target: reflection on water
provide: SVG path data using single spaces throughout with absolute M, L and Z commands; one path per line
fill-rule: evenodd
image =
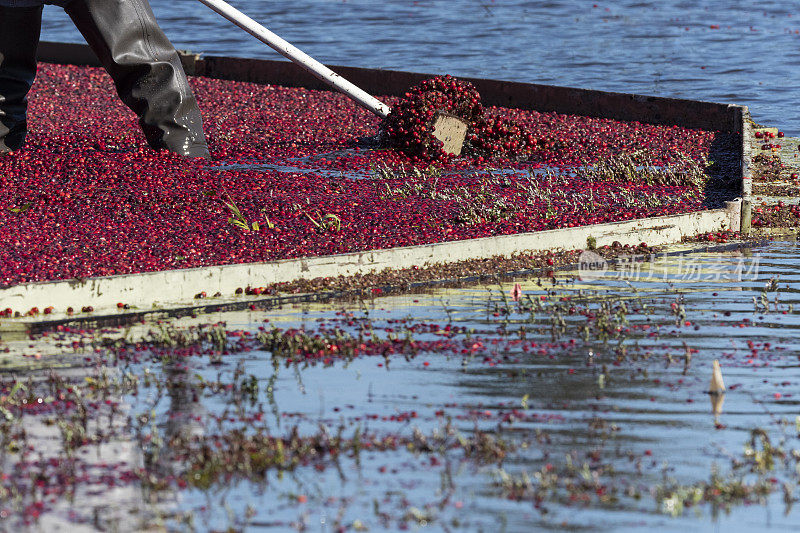
M 703 2 L 661 1 L 588 2 L 573 0 L 534 2 L 527 0 L 296 0 L 288 3 L 265 0 L 237 0 L 233 4 L 318 59 L 335 64 L 504 79 L 751 105 L 756 121 L 785 128 L 788 133 L 798 135 L 798 111 L 793 101 L 794 83 L 788 75 L 797 63 L 800 22 L 793 3 L 765 0 L 757 3 L 716 0 Z M 159 20 L 177 47 L 218 55 L 280 58 L 276 53 L 195 1 L 173 2 L 150 0 Z M 43 39 L 83 42 L 61 9 L 49 6 L 46 10 Z
M 120 361 L 118 368 L 131 386 L 118 397 L 131 415 L 130 442 L 141 448 L 151 511 L 171 524 L 193 524 L 201 530 L 245 527 L 372 530 L 414 528 L 521 531 L 536 527 L 578 530 L 639 531 L 646 528 L 662 531 L 757 531 L 770 527 L 787 532 L 800 518 L 789 503 L 797 480 L 789 450 L 800 449 L 797 388 L 800 382 L 797 255 L 796 243 L 776 242 L 746 252 L 751 262 L 758 257 L 758 272 L 741 280 L 659 278 L 579 280 L 571 273 L 552 279 L 519 279 L 523 296 L 516 302 L 508 294 L 514 284 L 447 289 L 338 304 L 307 303 L 272 311 L 235 312 L 175 320 L 171 325 L 139 325 L 120 333 L 106 332 L 98 338 Z M 713 490 L 733 488 L 727 475 L 741 473 L 733 460 L 764 471 L 746 474 L 744 480 L 773 488 L 747 506 L 732 496 L 712 496 Z M 741 251 L 690 255 L 708 269 L 737 264 Z M 715 359 L 720 362 L 726 394 L 708 395 Z M 687 257 L 659 257 L 657 271 L 674 273 Z M 157 332 L 144 344 L 142 333 L 150 328 Z M 129 341 L 124 349 L 116 340 L 123 333 Z M 217 324 L 188 330 L 191 323 Z

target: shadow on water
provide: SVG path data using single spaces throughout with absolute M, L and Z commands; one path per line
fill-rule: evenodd
M 740 183 L 741 175 L 741 136 L 737 134 L 719 132 L 714 136 L 708 158 L 709 167 L 708 171 L 709 177 L 704 190 L 704 205 L 709 209 L 722 208 L 726 201 L 731 201 L 741 196 L 741 187 Z

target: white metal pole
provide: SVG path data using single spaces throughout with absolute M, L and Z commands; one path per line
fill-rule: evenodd
M 390 108 L 375 98 L 331 70 L 237 9 L 222 0 L 197 0 L 246 31 L 309 72 L 319 79 L 340 91 L 368 110 L 383 118 L 389 114 Z

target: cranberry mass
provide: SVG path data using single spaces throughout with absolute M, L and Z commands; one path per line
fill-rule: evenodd
M 337 93 L 198 78 L 190 80 L 200 104 L 214 161 L 186 160 L 170 154 L 150 151 L 132 113 L 117 100 L 110 78 L 100 69 L 42 64 L 30 98 L 30 133 L 26 148 L 0 160 L 0 285 L 314 256 L 552 229 L 695 211 L 706 208 L 705 184 L 634 180 L 595 180 L 574 171 L 623 154 L 646 152 L 655 164 L 678 166 L 707 159 L 713 144 L 725 135 L 715 132 L 501 108 L 482 108 L 487 133 L 474 157 L 428 161 L 389 148 L 375 149 L 363 140 L 379 133 L 379 120 Z M 513 152 L 522 142 L 536 144 L 523 161 L 491 158 L 492 154 Z M 510 137 L 520 139 L 497 152 Z M 399 104 L 397 98 L 383 98 L 390 105 Z

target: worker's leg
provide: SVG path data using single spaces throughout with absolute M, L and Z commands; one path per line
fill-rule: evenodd
M 126 105 L 140 117 L 140 124 L 149 143 L 154 149 L 166 149 L 188 157 L 210 157 L 204 136 L 201 115 L 176 51 L 158 25 L 147 0 L 50 0 L 64 8 L 114 80 L 118 93 Z
M 27 110 L 27 95 L 36 75 L 36 55 L 41 25 L 42 7 L 19 8 L 0 7 L 0 154 L 21 148 L 24 143 L 27 132 L 26 114 Z

